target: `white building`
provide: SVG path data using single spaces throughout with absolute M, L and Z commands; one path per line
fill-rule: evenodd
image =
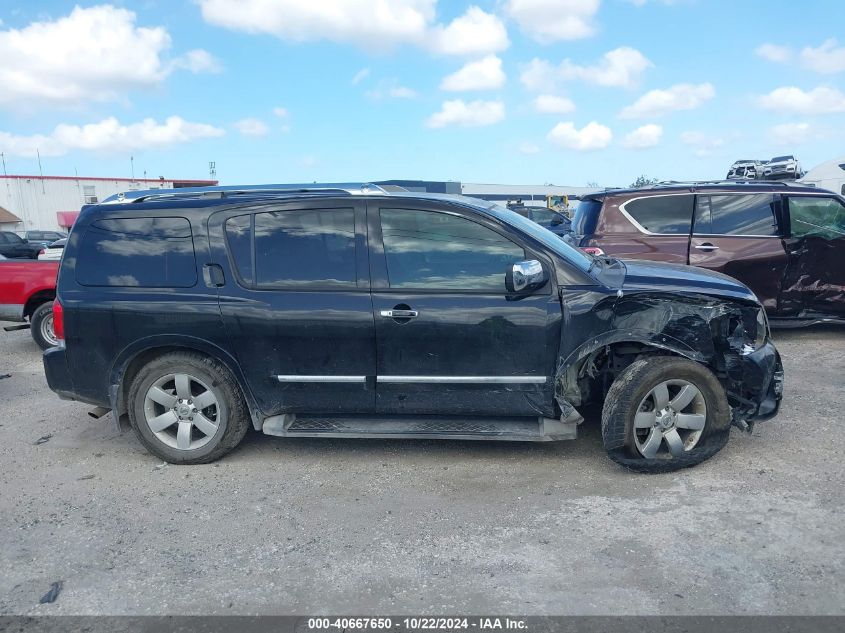
M 8 213 L 0 215 L 3 230 L 25 231 L 30 230 L 67 230 L 74 222 L 82 205 L 98 202 L 114 194 L 124 191 L 161 188 L 168 189 L 192 186 L 209 186 L 218 184 L 213 180 L 184 180 L 144 179 L 9 175 L 0 177 L 0 208 Z

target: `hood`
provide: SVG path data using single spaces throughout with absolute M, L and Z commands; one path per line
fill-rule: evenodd
M 626 270 L 622 288 L 624 292 L 645 290 L 652 291 L 695 293 L 759 303 L 755 295 L 747 286 L 727 275 L 697 267 L 642 260 L 627 260 L 622 260 Z

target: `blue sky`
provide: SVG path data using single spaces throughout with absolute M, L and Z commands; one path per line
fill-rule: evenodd
M 90 3 L 0 1 L 0 146 L 9 173 L 39 173 L 34 149 L 40 150 L 45 175 L 129 176 L 132 155 L 136 177 L 205 178 L 212 159 L 222 183 L 346 181 L 412 178 L 473 182 L 626 185 L 641 174 L 662 179 L 722 178 L 733 160 L 794 153 L 807 168 L 845 153 L 845 4 L 838 0 L 724 2 L 720 0 L 189 0 Z

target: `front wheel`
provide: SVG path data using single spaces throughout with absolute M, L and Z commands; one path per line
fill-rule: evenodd
M 652 356 L 637 360 L 626 368 L 617 378 L 608 391 L 602 413 L 602 431 L 604 446 L 610 458 L 629 469 L 641 472 L 667 472 L 695 465 L 715 455 L 728 441 L 731 419 L 730 409 L 724 390 L 718 380 L 707 367 L 687 359 L 663 356 Z

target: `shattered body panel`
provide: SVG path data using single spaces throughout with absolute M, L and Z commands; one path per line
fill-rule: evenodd
M 771 418 L 776 413 L 781 399 L 783 372 L 779 356 L 765 331 L 757 345 L 759 304 L 746 288 L 746 298 L 737 300 L 676 288 L 671 275 L 673 266 L 627 261 L 627 281 L 605 290 L 561 290 L 564 325 L 555 380 L 557 401 L 565 420 L 577 415 L 576 407 L 601 397 L 615 376 L 641 354 L 675 354 L 706 365 L 717 377 L 725 389 L 732 411 L 732 423 L 744 429 L 750 429 L 755 420 Z M 643 268 L 666 272 L 665 276 L 644 283 L 637 273 Z M 709 280 L 716 281 L 723 275 L 701 271 Z M 743 286 L 732 280 L 735 290 L 742 291 Z M 597 380 L 603 388 L 594 390 Z

